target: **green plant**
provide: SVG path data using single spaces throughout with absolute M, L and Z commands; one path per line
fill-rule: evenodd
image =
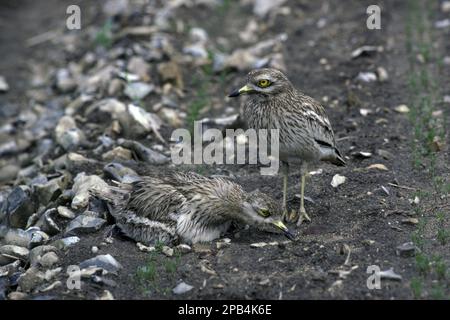
M 445 280 L 447 276 L 447 266 L 445 262 L 446 261 L 443 261 L 442 257 L 435 257 L 434 260 L 434 268 L 437 275 L 440 280 Z
M 410 285 L 413 295 L 415 299 L 419 299 L 421 297 L 423 288 L 423 283 L 422 279 L 416 277 L 411 280 Z
M 439 284 L 434 284 L 431 290 L 431 298 L 435 300 L 442 300 L 446 298 L 445 290 L 443 286 Z
M 95 43 L 102 46 L 106 48 L 110 48 L 111 47 L 113 43 L 112 26 L 112 22 L 109 18 L 104 24 L 100 30 L 96 35 L 95 39 Z
M 199 119 L 201 110 L 206 107 L 209 102 L 206 87 L 206 81 L 201 81 L 196 78 L 194 80 L 194 87 L 196 90 L 196 95 L 191 103 L 189 104 L 187 114 L 187 122 L 189 129 L 192 135 L 194 129 L 194 122 Z
M 430 261 L 428 257 L 424 254 L 422 253 L 418 253 L 416 256 L 416 266 L 418 270 L 421 274 L 427 274 L 430 270 Z

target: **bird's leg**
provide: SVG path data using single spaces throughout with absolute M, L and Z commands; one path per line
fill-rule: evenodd
M 288 171 L 286 168 L 283 173 L 283 215 L 282 219 L 285 220 L 287 216 L 287 185 Z
M 310 222 L 311 220 L 307 213 L 306 212 L 304 205 L 304 192 L 306 180 L 307 173 L 303 172 L 302 171 L 301 182 L 301 198 L 300 205 L 299 218 L 297 224 L 298 226 L 302 224 L 304 220 L 305 221 L 309 221 Z

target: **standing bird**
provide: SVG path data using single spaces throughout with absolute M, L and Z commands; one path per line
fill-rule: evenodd
M 105 193 L 96 192 L 96 196 L 107 201 L 109 209 L 117 224 L 124 234 L 137 241 L 147 244 L 154 244 L 159 241 L 168 244 L 180 241 L 189 243 L 208 242 L 218 238 L 229 229 L 232 222 L 243 223 L 259 227 L 267 231 L 282 232 L 290 239 L 294 239 L 293 235 L 283 223 L 281 217 L 281 213 L 273 199 L 267 195 L 258 191 L 247 193 L 237 184 L 223 177 L 207 177 L 194 173 L 169 172 L 163 175 L 142 177 L 142 180 L 129 184 L 121 184 L 117 187 L 112 187 Z
M 329 120 L 322 106 L 314 99 L 298 91 L 283 73 L 274 69 L 265 68 L 252 71 L 248 73 L 246 85 L 230 94 L 229 97 L 236 97 L 243 94 L 248 94 L 249 98 L 244 107 L 243 117 L 249 128 L 258 129 L 279 129 L 279 153 L 283 175 L 283 218 L 287 215 L 286 199 L 289 164 L 301 164 L 301 201 L 298 220 L 298 226 L 305 220 L 311 221 L 304 207 L 304 194 L 305 182 L 309 169 L 310 164 L 320 161 L 327 161 L 339 166 L 344 166 L 345 162 L 336 145 L 334 134 Z

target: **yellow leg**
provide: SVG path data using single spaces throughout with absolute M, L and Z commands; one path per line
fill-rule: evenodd
M 306 173 L 302 173 L 301 180 L 301 202 L 300 207 L 299 218 L 297 224 L 298 226 L 302 224 L 304 220 L 310 222 L 311 220 L 307 213 L 306 212 L 304 205 L 304 192 L 306 180 Z
M 286 169 L 283 173 L 283 201 L 282 208 L 283 212 L 282 216 L 282 220 L 285 220 L 287 215 L 287 190 L 288 176 L 288 172 Z

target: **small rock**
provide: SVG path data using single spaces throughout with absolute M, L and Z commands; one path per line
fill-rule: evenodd
M 66 69 L 59 69 L 56 75 L 56 87 L 63 93 L 65 93 L 74 90 L 76 87 L 76 83 L 72 77 L 71 78 L 70 72 Z
M 185 283 L 186 282 L 180 282 L 176 287 L 172 289 L 172 292 L 177 295 L 186 293 L 193 289 L 194 287 Z
M 382 149 L 378 149 L 380 150 L 377 150 L 378 155 L 379 155 L 385 159 L 388 160 L 392 158 L 393 158 L 393 154 L 390 152 Z
M 270 279 L 265 279 L 261 281 L 258 283 L 258 284 L 262 286 L 266 286 L 270 284 Z
M 406 224 L 410 224 L 415 225 L 419 223 L 419 220 L 416 218 L 406 218 L 401 220 L 401 223 Z
M 136 154 L 140 161 L 144 161 L 151 164 L 163 164 L 167 163 L 171 159 L 158 152 L 146 147 L 142 144 L 136 141 L 128 140 L 123 140 L 119 143 L 124 147 L 133 150 Z
M 356 49 L 351 53 L 351 57 L 354 58 L 356 58 L 364 55 L 368 55 L 372 53 L 378 52 L 382 52 L 384 49 L 383 47 L 379 46 L 364 45 Z
M 352 154 L 354 157 L 359 158 L 369 158 L 373 155 L 371 154 L 373 153 L 367 152 L 359 151 L 361 152 L 356 152 Z
M 253 13 L 260 18 L 264 18 L 266 15 L 276 10 L 276 8 L 280 7 L 287 0 L 255 0 L 254 3 L 253 9 Z
M 32 234 L 21 229 L 15 229 L 0 225 L 0 238 L 4 244 L 20 246 L 23 247 L 28 248 L 32 237 Z
M 52 243 L 53 246 L 60 250 L 66 250 L 70 247 L 71 247 L 80 241 L 80 238 L 76 236 L 71 236 L 73 237 L 68 237 L 57 240 Z
M 107 152 L 102 155 L 102 159 L 106 161 L 123 160 L 128 160 L 132 159 L 132 153 L 131 151 L 120 146 L 119 146 Z
M 32 237 L 29 246 L 30 249 L 34 248 L 34 247 L 42 245 L 46 243 L 49 239 L 50 238 L 49 235 L 42 231 L 38 230 L 34 231 L 31 231 Z
M 159 132 L 162 124 L 161 120 L 156 114 L 148 112 L 142 108 L 132 104 L 128 104 L 128 111 L 133 120 L 141 126 L 148 132 L 153 132 L 160 141 L 165 142 Z
M 150 75 L 149 77 L 150 71 L 150 66 L 142 57 L 134 56 L 129 60 L 127 67 L 127 70 L 131 73 L 133 73 L 139 76 L 139 77 L 142 81 L 147 82 L 150 80 Z
M 7 182 L 13 181 L 17 176 L 17 175 L 21 169 L 19 166 L 12 164 L 8 164 L 3 166 L 0 168 L 0 184 Z
M 375 73 L 371 72 L 359 72 L 359 73 L 355 79 L 363 82 L 372 82 L 377 80 L 377 76 Z
M 99 300 L 114 300 L 114 298 L 112 294 L 109 290 L 104 290 L 102 294 L 99 298 Z
M 146 246 L 139 242 L 136 244 L 139 250 L 143 252 L 152 252 L 156 250 L 157 249 L 153 246 Z
M 0 266 L 0 277 L 9 277 L 13 275 L 14 274 L 19 272 L 19 269 L 22 263 L 20 260 L 17 260 L 13 262 L 4 266 Z
M 364 108 L 362 108 L 359 110 L 361 115 L 365 117 L 366 116 L 371 113 L 372 113 L 372 110 Z
M 132 183 L 141 180 L 141 179 L 135 171 L 121 164 L 112 162 L 106 165 L 103 169 L 104 172 L 106 176 L 122 183 Z
M 406 113 L 410 112 L 410 110 L 408 106 L 403 104 L 401 105 L 397 106 L 393 109 L 397 112 L 400 113 Z
M 450 1 L 443 1 L 441 4 L 441 11 L 445 13 L 450 12 Z
M 169 257 L 172 257 L 174 253 L 174 250 L 171 248 L 167 246 L 163 246 L 162 249 L 162 253 Z
M 71 219 L 75 218 L 75 213 L 71 210 L 69 208 L 62 206 L 58 206 L 57 209 L 58 214 L 62 217 L 69 219 Z
M 250 244 L 250 247 L 255 248 L 261 248 L 267 246 L 278 246 L 279 244 L 279 242 L 275 241 L 273 242 L 268 243 L 264 242 L 254 243 Z
M 436 28 L 445 28 L 450 27 L 450 19 L 442 19 L 444 20 L 439 20 L 434 23 L 436 24 L 434 24 Z
M 61 195 L 63 190 L 67 185 L 70 179 L 69 175 L 65 176 L 62 176 L 62 178 L 53 179 L 47 182 L 43 183 L 38 183 L 34 184 L 35 193 L 39 200 L 40 205 L 46 205 L 55 200 Z
M 58 267 L 58 268 L 46 270 L 44 276 L 46 281 L 50 281 L 56 277 L 56 276 L 60 274 L 63 269 L 61 268 L 63 267 Z
M 50 252 L 56 252 L 57 248 L 53 246 L 49 245 L 44 245 L 33 248 L 30 252 L 29 257 L 30 261 L 30 265 L 34 266 L 41 263 L 40 262 L 41 258 L 46 254 Z M 48 255 L 47 259 L 51 260 L 55 257 L 49 256 Z
M 180 117 L 179 114 L 180 114 L 178 110 L 176 110 L 169 108 L 161 108 L 158 113 L 161 117 L 164 120 L 172 127 L 176 128 L 182 126 L 183 122 Z
M 172 61 L 164 63 L 160 63 L 158 66 L 158 72 L 163 82 L 173 82 L 181 91 L 184 87 L 182 73 L 177 63 L 173 61 Z
M 418 250 L 418 249 L 414 244 L 413 242 L 409 242 L 405 243 L 396 247 L 396 253 L 398 256 L 405 257 L 411 257 L 415 255 Z
M 6 210 L 10 226 L 14 228 L 23 228 L 25 227 L 30 216 L 34 213 L 37 208 L 35 202 L 31 198 L 31 189 L 27 186 L 18 186 L 11 192 L 6 201 Z
M 376 243 L 375 242 L 375 241 L 370 239 L 366 239 L 361 242 L 365 245 L 370 246 Z
M 26 293 L 22 292 L 15 291 L 8 294 L 8 299 L 11 300 L 23 300 L 27 299 L 28 295 Z
M 93 254 L 97 254 L 99 250 L 100 249 L 96 246 L 94 246 L 91 248 L 91 251 Z
M 18 280 L 18 284 L 22 292 L 28 293 L 32 291 L 40 285 L 45 281 L 45 277 L 44 273 L 40 271 L 35 267 L 31 266 L 25 273 L 20 276 Z
M 39 259 L 39 264 L 45 268 L 50 268 L 52 267 L 59 262 L 59 259 L 55 252 L 49 252 L 45 254 Z
M 28 261 L 29 249 L 18 246 L 12 245 L 5 245 L 0 247 L 0 265 L 6 265 L 16 260 L 20 260 L 25 262 Z
M 47 292 L 57 288 L 62 287 L 62 282 L 58 280 L 54 282 L 48 286 L 38 290 L 40 291 L 38 292 Z
M 391 268 L 388 270 L 379 272 L 378 275 L 379 275 L 381 279 L 385 279 L 392 280 L 400 281 L 402 280 L 402 276 L 394 272 L 393 268 Z
M 65 231 L 65 235 L 74 235 L 93 232 L 100 230 L 102 226 L 106 223 L 106 220 L 82 214 L 77 217 L 70 222 Z
M 87 176 L 83 171 L 75 177 L 74 182 L 72 189 L 75 195 L 72 200 L 71 207 L 74 209 L 79 209 L 87 207 L 90 196 L 90 191 L 106 192 L 109 191 L 109 185 L 105 182 L 99 177 L 95 175 L 91 175 Z
M 386 81 L 390 78 L 389 77 L 388 73 L 386 69 L 382 67 L 378 67 L 376 71 L 377 76 L 379 81 L 382 82 Z
M 192 251 L 192 249 L 189 245 L 185 244 L 179 244 L 176 248 L 180 253 L 184 254 L 188 253 Z
M 62 231 L 61 230 L 57 223 L 55 222 L 54 218 L 57 214 L 57 208 L 53 208 L 46 211 L 45 212 L 39 219 L 36 223 L 35 226 L 40 228 L 42 230 L 48 234 L 52 236 L 57 234 Z
M 56 141 L 67 151 L 69 151 L 77 149 L 79 145 L 83 143 L 85 139 L 82 131 L 77 128 L 75 121 L 72 117 L 68 116 L 63 116 L 59 121 L 57 127 L 56 125 L 55 131 Z
M 384 171 L 388 171 L 388 168 L 383 164 L 372 164 L 365 168 L 368 169 L 375 169 Z
M 9 86 L 7 82 L 6 81 L 5 77 L 1 76 L 0 77 L 0 92 L 7 92 L 9 90 Z
M 154 90 L 154 85 L 149 84 L 141 82 L 134 82 L 126 85 L 124 92 L 124 94 L 134 101 L 139 100 L 141 100 Z
M 101 268 L 108 271 L 109 272 L 116 272 L 120 269 L 122 268 L 121 264 L 109 254 L 105 254 L 107 255 L 99 255 L 93 258 L 86 260 L 81 263 L 80 264 L 80 268 L 96 267 Z
M 336 188 L 337 187 L 342 184 L 345 183 L 347 177 L 337 174 L 333 176 L 331 183 L 332 187 Z
M 222 239 L 216 242 L 216 247 L 217 249 L 221 249 L 227 247 L 229 247 L 231 243 L 231 239 L 227 238 L 223 238 L 225 239 Z

